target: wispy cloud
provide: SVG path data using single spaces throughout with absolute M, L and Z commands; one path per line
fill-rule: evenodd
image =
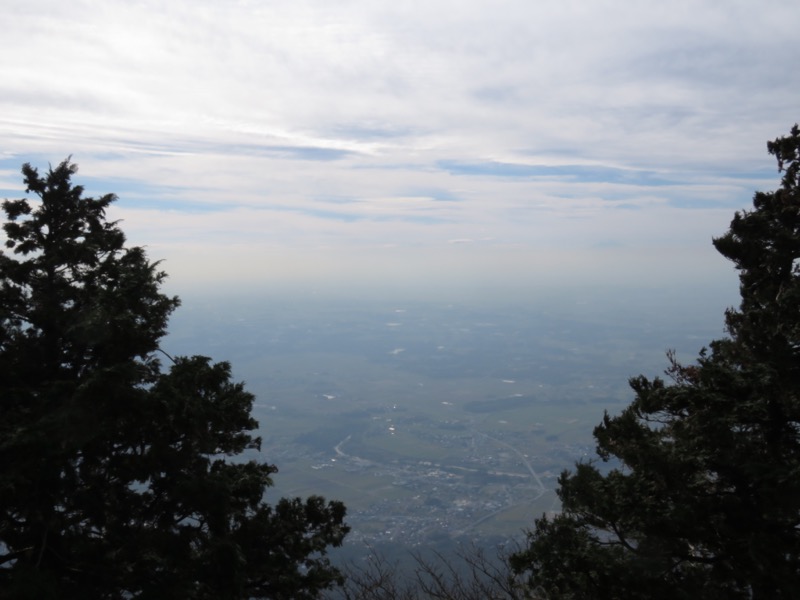
M 148 244 L 184 280 L 263 277 L 391 277 L 400 272 L 419 273 L 422 281 L 446 280 L 449 273 L 498 279 L 520 268 L 589 278 L 601 273 L 635 277 L 642 256 L 654 259 L 650 280 L 665 276 L 676 256 L 693 256 L 690 269 L 719 268 L 708 239 L 724 229 L 734 210 L 747 205 L 754 190 L 774 187 L 778 178 L 763 145 L 800 119 L 794 73 L 800 57 L 796 36 L 800 7 L 778 0 L 750 3 L 674 0 L 657 4 L 578 0 L 377 3 L 365 0 L 276 2 L 108 2 L 33 0 L 5 8 L 15 19 L 0 40 L 4 92 L 0 97 L 0 186 L 7 197 L 21 194 L 18 167 L 25 160 L 43 166 L 72 154 L 89 193 L 116 192 L 121 198 L 117 209 L 133 242 Z

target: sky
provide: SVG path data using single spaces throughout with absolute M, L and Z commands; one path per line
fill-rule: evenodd
M 93 196 L 113 191 L 120 197 L 110 216 L 119 220 L 131 243 L 146 245 L 150 258 L 162 260 L 174 289 L 391 289 L 424 295 L 496 290 L 498 294 L 569 285 L 735 287 L 735 274 L 711 246 L 711 238 L 724 232 L 735 211 L 748 207 L 755 191 L 775 189 L 780 181 L 775 162 L 766 152 L 766 141 L 785 134 L 800 117 L 798 81 L 800 4 L 790 0 L 595 1 L 577 0 L 404 0 L 100 1 L 2 0 L 5 25 L 0 41 L 0 198 L 22 197 L 20 166 L 26 161 L 44 170 L 69 156 L 80 167 L 75 179 Z

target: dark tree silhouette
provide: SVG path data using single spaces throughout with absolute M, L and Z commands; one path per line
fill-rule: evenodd
M 800 132 L 795 125 L 790 134 L 767 144 L 784 176 L 778 191 L 755 194 L 753 210 L 736 214 L 727 233 L 713 242 L 718 251 L 734 263 L 740 277 L 741 306 L 726 313 L 727 338 L 711 342 L 694 365 L 682 366 L 670 355 L 670 383 L 639 377 L 630 380 L 636 398 L 618 417 L 606 415 L 595 431 L 599 457 L 610 464 L 602 472 L 596 463 L 578 464 L 574 472 L 564 472 L 559 480 L 563 514 L 537 520 L 526 549 L 512 557 L 513 568 L 555 598 L 730 598 L 765 599 L 796 598 L 800 592 L 800 272 Z
M 127 247 L 118 223 L 106 221 L 106 210 L 116 197 L 84 198 L 83 189 L 70 181 L 77 167 L 66 160 L 42 177 L 31 165 L 23 165 L 24 182 L 35 200 L 4 201 L 6 250 L 0 254 L 0 598 L 311 598 L 342 581 L 326 557 L 326 548 L 340 544 L 346 533 L 344 505 L 319 498 L 279 500 L 274 506 L 263 501 L 276 467 L 235 456 L 261 447 L 251 409 L 254 397 L 231 379 L 230 365 L 198 356 L 177 358 L 164 372 L 156 354 L 170 315 L 180 302 L 159 292 L 165 276 L 140 247 Z

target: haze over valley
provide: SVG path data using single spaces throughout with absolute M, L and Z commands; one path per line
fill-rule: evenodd
M 345 501 L 352 530 L 346 545 L 348 552 L 363 551 L 367 545 L 451 548 L 453 543 L 502 544 L 519 538 L 537 515 L 558 509 L 556 478 L 562 470 L 595 455 L 591 432 L 606 410 L 614 414 L 632 399 L 626 380 L 638 374 L 660 375 L 666 367 L 665 350 L 673 349 L 688 362 L 705 343 L 722 335 L 722 312 L 735 302 L 735 289 L 673 288 L 653 289 L 553 289 L 525 299 L 394 300 L 377 294 L 369 299 L 331 295 L 188 296 L 174 316 L 164 348 L 171 354 L 203 353 L 233 363 L 234 373 L 256 397 L 254 410 L 263 440 L 261 458 L 279 466 L 273 496 L 320 494 Z

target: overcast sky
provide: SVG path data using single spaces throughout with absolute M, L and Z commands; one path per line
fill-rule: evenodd
M 20 164 L 27 161 L 44 169 L 70 155 L 81 168 L 75 180 L 93 194 L 115 192 L 120 197 L 112 216 L 121 219 L 131 242 L 147 245 L 152 259 L 163 259 L 174 287 L 206 286 L 395 286 L 408 290 L 535 287 L 602 282 L 646 286 L 693 282 L 701 287 L 736 278 L 709 242 L 726 229 L 734 211 L 748 206 L 755 190 L 775 189 L 780 178 L 764 144 L 799 121 L 800 4 L 792 0 L 727 1 L 411 0 L 94 1 L 4 0 L 0 56 L 0 196 L 21 196 Z

